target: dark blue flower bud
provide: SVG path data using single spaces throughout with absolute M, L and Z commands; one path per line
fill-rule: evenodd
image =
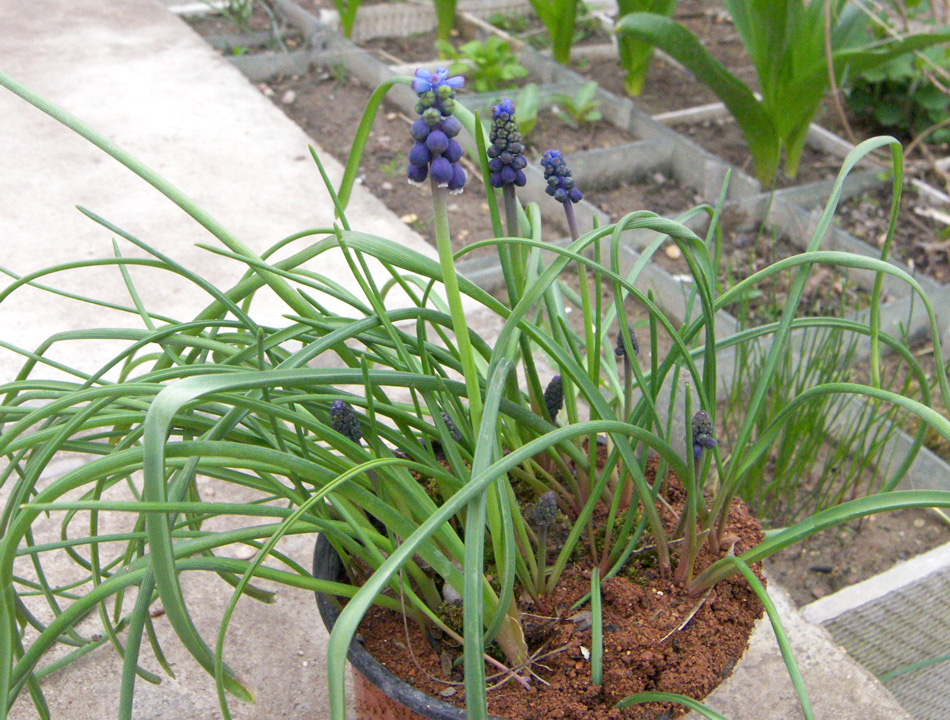
M 362 436 L 361 431 L 360 422 L 353 409 L 349 404 L 342 400 L 336 400 L 331 404 L 330 415 L 332 429 L 351 440 L 354 443 L 359 444 Z
M 579 189 L 575 187 L 574 180 L 563 156 L 559 150 L 549 149 L 544 152 L 541 162 L 548 184 L 544 190 L 561 203 L 571 202 L 575 203 L 579 202 L 583 196 Z
M 550 491 L 543 494 L 539 499 L 531 511 L 531 518 L 539 528 L 549 529 L 556 520 L 558 511 L 555 493 Z
M 463 168 L 458 163 L 454 163 L 451 165 L 453 173 L 452 178 L 447 185 L 450 194 L 457 194 L 462 192 L 466 181 L 466 174 Z
M 458 163 L 462 156 L 462 147 L 458 142 L 453 139 L 448 141 L 447 147 L 443 154 L 443 155 L 450 163 Z
M 456 443 L 460 442 L 462 438 L 462 433 L 454 423 L 448 413 L 443 410 L 440 414 L 442 419 L 445 424 L 450 435 Z
M 623 340 L 622 334 L 618 333 L 615 350 L 615 354 L 617 358 L 622 358 L 626 357 L 626 349 Z M 640 352 L 639 342 L 633 328 L 628 328 L 630 344 L 633 350 L 634 354 L 638 356 Z
M 448 147 L 449 139 L 442 130 L 433 128 L 426 140 L 426 145 L 434 155 L 443 154 Z
M 450 116 L 442 119 L 442 131 L 450 138 L 457 136 L 462 128 L 460 121 L 455 116 Z
M 714 435 L 714 430 L 710 416 L 705 410 L 701 410 L 696 413 L 692 419 L 691 426 L 693 450 L 694 459 L 699 459 L 702 455 L 703 449 L 711 449 L 717 446 L 717 440 Z
M 452 180 L 453 172 L 452 164 L 448 160 L 443 157 L 437 157 L 432 161 L 430 169 L 433 180 L 441 187 L 447 187 L 449 182 Z
M 410 134 L 415 141 L 419 142 L 423 142 L 428 136 L 430 132 L 430 125 L 421 117 L 415 121 L 410 128 Z
M 551 422 L 554 423 L 560 410 L 563 406 L 564 398 L 562 377 L 555 374 L 544 391 L 544 400 Z
M 493 107 L 493 120 L 489 136 L 491 143 L 486 153 L 493 161 L 489 163 L 490 177 L 490 184 L 497 188 L 509 185 L 523 186 L 525 182 L 524 173 L 517 172 L 525 167 L 524 147 L 518 124 L 514 118 L 515 108 L 510 99 L 503 99 Z
M 412 148 L 409 153 L 408 159 L 410 164 L 418 166 L 426 166 L 431 160 L 431 154 L 426 144 L 417 141 Z
M 424 165 L 418 166 L 410 164 L 407 173 L 410 183 L 418 184 L 424 182 L 428 175 L 428 165 Z

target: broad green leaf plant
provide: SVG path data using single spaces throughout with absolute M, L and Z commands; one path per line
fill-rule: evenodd
M 442 69 L 384 82 L 369 101 L 340 185 L 333 187 L 313 154 L 337 213 L 335 226 L 303 230 L 256 254 L 175 187 L 71 115 L 1 73 L 0 84 L 86 138 L 177 204 L 209 232 L 208 251 L 243 264 L 247 272 L 227 288 L 86 209 L 82 211 L 138 253 L 59 264 L 21 277 L 10 270 L 0 301 L 27 289 L 62 294 L 81 306 L 98 300 L 57 290 L 60 274 L 111 264 L 129 293 L 128 305 L 111 307 L 141 321 L 139 328 L 76 329 L 28 349 L 2 337 L 2 351 L 21 357 L 22 371 L 0 389 L 0 479 L 8 498 L 0 519 L 0 719 L 23 692 L 44 715 L 43 677 L 104 644 L 123 649 L 118 718 L 131 719 L 136 682 L 160 678 L 140 663 L 144 642 L 168 672 L 149 611 L 159 602 L 180 642 L 214 679 L 224 718 L 233 699 L 251 700 L 252 692 L 227 664 L 224 651 L 231 615 L 241 597 L 269 601 L 261 579 L 349 599 L 331 633 L 327 660 L 332 718 L 343 720 L 346 650 L 369 606 L 378 604 L 455 639 L 463 649 L 468 717 L 487 717 L 484 657 L 488 651 L 526 684 L 537 669 L 526 640 L 520 598 L 550 594 L 570 561 L 591 568 L 591 612 L 602 609 L 601 582 L 620 572 L 649 534 L 658 570 L 698 595 L 728 575 L 742 573 L 766 606 L 807 718 L 813 716 L 780 622 L 749 565 L 824 528 L 878 512 L 909 507 L 950 506 L 950 492 L 887 491 L 822 510 L 734 557 L 722 548 L 728 508 L 753 467 L 797 414 L 825 396 L 874 398 L 903 407 L 950 440 L 950 423 L 923 403 L 882 389 L 875 373 L 869 385 L 824 381 L 797 394 L 763 427 L 757 424 L 783 347 L 801 332 L 828 326 L 870 340 L 872 369 L 883 345 L 900 345 L 879 328 L 880 284 L 886 274 L 906 282 L 930 317 L 941 395 L 950 403 L 934 309 L 914 278 L 887 262 L 889 239 L 878 259 L 821 249 L 846 175 L 866 152 L 891 147 L 899 195 L 902 157 L 893 139 L 870 140 L 849 155 L 807 250 L 723 289 L 716 280 L 719 206 L 696 209 L 712 221 L 705 239 L 680 223 L 636 208 L 615 224 L 580 229 L 572 206 L 581 196 L 562 153 L 549 150 L 542 161 L 552 202 L 561 202 L 572 234 L 567 246 L 549 243 L 537 204 L 520 205 L 517 190 L 526 183 L 524 147 L 511 101 L 494 106 L 489 130 L 454 97 L 462 81 Z M 410 129 L 407 175 L 435 215 L 437 261 L 353 226 L 346 210 L 370 128 L 386 92 L 397 84 L 409 85 L 418 97 L 418 118 Z M 877 275 L 868 322 L 797 316 L 797 305 L 815 265 L 863 269 Z M 453 256 L 446 195 L 463 190 L 462 133 L 474 139 L 495 235 Z M 719 356 L 749 342 L 769 348 L 745 403 L 747 414 L 733 442 L 716 442 Z M 692 281 L 686 318 L 671 318 L 637 283 L 646 262 L 666 243 L 675 243 L 689 263 Z M 780 320 L 723 337 L 715 331 L 717 312 L 778 273 L 792 277 L 788 301 Z M 143 304 L 129 270 L 142 266 L 200 287 L 210 299 L 191 319 L 177 320 Z M 234 589 L 216 637 L 201 636 L 179 583 L 182 573 L 211 573 Z M 348 581 L 317 579 L 278 549 L 282 537 L 323 533 L 344 560 Z M 508 294 L 504 303 L 456 273 L 458 256 L 480 247 L 494 247 Z M 113 358 L 93 373 L 55 363 L 59 342 L 96 344 L 104 337 L 122 345 Z M 667 472 L 680 477 L 688 497 L 677 531 L 665 530 L 656 508 Z M 631 268 L 620 268 L 625 229 L 650 228 L 657 236 Z M 255 318 L 255 295 L 267 289 L 283 301 L 285 322 L 277 327 Z M 591 679 L 607 682 L 600 615 L 592 623 Z M 328 252 L 342 252 L 352 273 L 346 282 L 319 274 L 320 259 Z M 461 628 L 448 625 L 442 613 L 446 586 L 464 599 Z M 474 307 L 502 328 L 493 344 L 468 322 Z M 626 698 L 620 706 L 663 699 L 706 710 L 697 700 L 660 692 Z M 59 477 L 47 477 L 51 462 L 66 452 L 83 460 Z M 103 537 L 97 527 L 114 512 L 130 519 L 125 529 Z M 608 513 L 603 546 L 590 542 L 597 507 Z M 626 316 L 628 300 L 645 307 L 649 322 L 634 329 Z M 61 527 L 59 539 L 39 543 L 33 530 L 52 521 Z M 547 532 L 554 522 L 565 522 L 566 540 L 549 551 Z M 693 565 L 703 543 L 722 558 L 706 568 Z M 231 486 L 255 498 L 242 504 L 220 501 Z M 663 468 L 651 484 L 643 470 L 651 454 Z M 242 561 L 223 551 L 238 546 L 253 548 L 253 557 Z M 593 462 L 599 437 L 608 442 L 605 464 Z M 886 487 L 895 487 L 913 454 L 893 471 Z M 571 306 L 582 319 L 580 331 L 564 321 Z M 376 260 L 388 272 L 384 282 L 367 270 Z M 579 291 L 562 283 L 567 272 L 577 273 Z M 51 570 L 55 562 L 72 567 L 68 579 Z M 345 316 L 327 310 L 330 301 L 344 303 Z M 660 358 L 660 335 L 672 345 Z
M 639 96 L 642 92 L 647 73 L 653 56 L 654 48 L 653 44 L 647 40 L 630 33 L 618 35 L 617 39 L 620 62 L 625 72 L 624 86 L 627 93 L 632 96 Z M 655 14 L 670 18 L 676 9 L 679 0 L 617 0 L 618 16 L 623 17 L 632 13 L 643 12 Z
M 830 76 L 839 88 L 849 79 L 907 53 L 950 40 L 950 29 L 892 38 L 871 39 L 867 34 L 868 17 L 857 4 L 842 0 L 807 3 L 803 0 L 723 0 L 758 76 L 758 92 L 741 81 L 709 53 L 697 37 L 671 18 L 652 13 L 631 13 L 619 19 L 616 28 L 621 37 L 628 33 L 663 50 L 685 66 L 723 102 L 743 132 L 753 158 L 755 177 L 765 186 L 770 185 L 783 156 L 785 176 L 795 177 L 810 124 L 830 86 Z

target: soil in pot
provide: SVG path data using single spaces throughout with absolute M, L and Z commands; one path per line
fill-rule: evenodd
M 744 650 L 752 626 L 761 614 L 761 605 L 744 580 L 737 576 L 719 583 L 687 623 L 680 627 L 700 601 L 668 581 L 658 578 L 648 550 L 632 561 L 625 575 L 605 581 L 603 588 L 605 634 L 604 683 L 602 688 L 590 685 L 590 667 L 584 651 L 590 649 L 590 633 L 583 610 L 572 610 L 571 605 L 590 590 L 589 565 L 583 560 L 566 572 L 556 593 L 537 607 L 520 600 L 536 657 L 531 691 L 497 676 L 488 695 L 490 714 L 522 720 L 675 717 L 685 713 L 681 708 L 660 704 L 633 707 L 621 712 L 610 709 L 615 703 L 633 692 L 660 689 L 702 698 L 726 677 Z M 452 666 L 451 657 L 460 650 L 443 641 L 434 646 L 415 626 L 407 623 L 397 614 L 373 609 L 359 629 L 363 644 L 376 659 L 412 686 L 464 708 L 465 698 L 461 672 Z M 743 504 L 736 502 L 731 517 L 730 533 L 741 536 L 737 553 L 757 544 L 763 536 Z M 705 551 L 697 567 L 705 567 L 713 560 Z M 664 511 L 666 524 L 676 524 L 675 516 Z M 675 508 L 682 499 L 674 490 L 672 498 Z M 493 666 L 485 666 L 489 677 L 498 672 Z
M 945 204 L 938 203 L 932 196 L 921 192 L 911 183 L 905 182 L 902 192 L 900 209 L 891 247 L 891 257 L 905 262 L 910 268 L 920 271 L 940 284 L 950 284 L 950 215 Z M 868 192 L 839 204 L 835 220 L 842 229 L 875 248 L 882 247 L 886 234 L 892 197 L 890 185 Z

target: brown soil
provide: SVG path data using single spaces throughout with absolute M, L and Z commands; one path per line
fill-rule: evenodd
M 538 122 L 527 138 L 528 150 L 533 150 L 539 160 L 544 150 L 551 148 L 559 149 L 569 157 L 571 153 L 635 142 L 636 137 L 619 129 L 615 125 L 603 120 L 582 123 L 577 130 L 573 128 L 559 117 L 553 110 L 545 110 L 538 113 Z
M 639 210 L 648 210 L 664 216 L 674 215 L 702 203 L 702 196 L 692 189 L 682 187 L 674 176 L 657 171 L 650 176 L 634 182 L 624 183 L 612 189 L 585 192 L 585 198 L 605 212 L 605 216 L 601 218 L 602 222 L 615 222 L 628 213 Z
M 652 690 L 676 692 L 702 699 L 729 674 L 745 648 L 753 625 L 762 612 L 761 605 L 741 575 L 719 582 L 685 627 L 679 628 L 699 602 L 669 581 L 658 577 L 650 561 L 633 562 L 626 577 L 615 577 L 603 583 L 604 653 L 603 686 L 591 686 L 589 663 L 585 656 L 590 647 L 590 632 L 572 605 L 590 590 L 590 568 L 582 562 L 565 572 L 555 595 L 545 599 L 546 607 L 534 607 L 522 602 L 528 637 L 535 657 L 530 691 L 511 681 L 501 683 L 489 692 L 489 712 L 497 716 L 527 720 L 555 718 L 569 720 L 676 717 L 686 712 L 680 707 L 657 703 L 613 711 L 613 704 L 633 693 Z M 461 668 L 452 669 L 451 660 L 461 650 L 442 640 L 438 650 L 411 624 L 407 626 L 398 615 L 373 608 L 360 627 L 361 639 L 371 654 L 391 671 L 419 689 L 463 708 L 466 703 Z M 735 549 L 738 554 L 761 541 L 762 532 L 739 501 L 733 508 L 729 533 L 742 537 Z M 704 568 L 714 559 L 704 550 L 696 568 Z M 664 523 L 675 524 L 673 515 L 664 511 Z M 489 664 L 485 671 L 490 677 L 497 671 Z M 412 660 L 406 653 L 412 647 Z
M 435 46 L 437 33 L 433 30 L 428 32 L 418 33 L 403 37 L 380 37 L 364 41 L 361 46 L 380 60 L 388 64 L 419 63 L 425 63 L 429 66 L 435 65 L 437 61 L 447 65 L 451 60 L 444 60 L 439 61 L 440 55 Z M 449 41 L 456 49 L 468 39 L 456 35 Z
M 661 59 L 655 57 L 649 69 L 642 93 L 633 100 L 638 107 L 648 114 L 653 115 L 680 109 L 718 102 L 718 98 L 704 85 L 679 68 L 668 64 Z M 581 56 L 572 60 L 572 68 L 588 79 L 596 79 L 601 86 L 618 97 L 627 97 L 624 85 L 625 73 L 617 59 L 613 57 L 601 58 L 590 58 Z
M 908 182 L 903 188 L 899 215 L 893 238 L 891 255 L 942 284 L 950 283 L 950 223 L 941 222 L 926 214 L 936 211 L 947 213 L 932 198 L 921 193 Z M 873 247 L 881 247 L 884 241 L 890 212 L 891 190 L 889 185 L 839 204 L 836 219 L 840 227 Z
M 812 536 L 802 543 L 779 552 L 766 562 L 768 575 L 788 590 L 794 602 L 800 606 L 887 570 L 897 563 L 950 541 L 950 526 L 935 514 L 926 510 L 914 509 L 899 511 L 868 517 L 863 522 L 826 530 Z
M 732 117 L 728 115 L 721 118 L 694 123 L 677 125 L 676 130 L 709 151 L 749 174 L 754 174 L 752 159 L 746 140 L 739 127 Z M 774 178 L 775 188 L 781 188 L 835 178 L 843 162 L 842 158 L 816 149 L 806 144 L 802 153 L 797 174 L 794 178 L 786 178 L 783 164 Z
M 185 18 L 186 22 L 200 35 L 211 40 L 214 36 L 234 38 L 226 47 L 215 42 L 218 51 L 228 55 L 263 52 L 281 50 L 281 42 L 288 51 L 298 48 L 303 44 L 302 34 L 294 27 L 286 23 L 276 11 L 271 8 L 269 13 L 262 2 L 258 2 L 253 5 L 253 10 L 245 29 L 224 13 Z M 265 41 L 256 41 L 250 37 L 245 41 L 240 38 L 247 32 L 270 34 Z
M 796 604 L 802 605 L 887 570 L 895 564 L 950 541 L 950 525 L 932 511 L 921 509 L 909 509 L 869 517 L 862 521 L 820 532 L 797 546 L 782 551 L 767 561 L 768 574 L 788 590 Z M 896 353 L 884 356 L 881 376 L 888 389 L 919 399 L 918 385 L 913 380 L 905 390 L 905 381 L 909 373 L 906 365 Z M 933 357 L 933 346 L 928 340 L 912 345 L 911 352 L 920 364 L 932 389 L 931 406 L 946 417 L 950 415 L 935 387 L 936 364 Z M 925 445 L 946 461 L 950 462 L 950 444 L 934 431 L 929 431 Z M 854 369 L 854 382 L 868 382 L 868 364 L 863 362 Z M 916 429 L 915 418 L 910 418 L 904 432 L 914 433 Z
M 799 254 L 801 250 L 787 238 L 751 222 L 745 215 L 728 212 L 722 216 L 722 243 L 718 277 L 722 291 L 732 287 L 738 282 L 779 260 Z M 846 274 L 830 266 L 815 265 L 810 272 L 799 307 L 798 315 L 840 315 L 868 306 L 869 294 L 847 278 Z M 777 320 L 784 309 L 788 291 L 794 278 L 794 271 L 786 270 L 759 283 L 745 298 L 746 307 L 737 302 L 724 309 L 738 317 L 744 318 L 747 325 L 757 325 Z M 652 256 L 655 262 L 673 275 L 688 275 L 690 269 L 676 247 L 669 243 Z

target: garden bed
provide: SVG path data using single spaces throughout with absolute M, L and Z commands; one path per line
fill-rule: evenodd
M 933 195 L 922 191 L 914 184 L 906 182 L 902 191 L 901 204 L 892 244 L 892 255 L 907 264 L 909 268 L 925 274 L 940 284 L 950 284 L 950 206 L 935 200 Z M 839 204 L 835 220 L 853 236 L 873 247 L 882 247 L 886 234 L 892 197 L 890 185 L 870 190 Z

